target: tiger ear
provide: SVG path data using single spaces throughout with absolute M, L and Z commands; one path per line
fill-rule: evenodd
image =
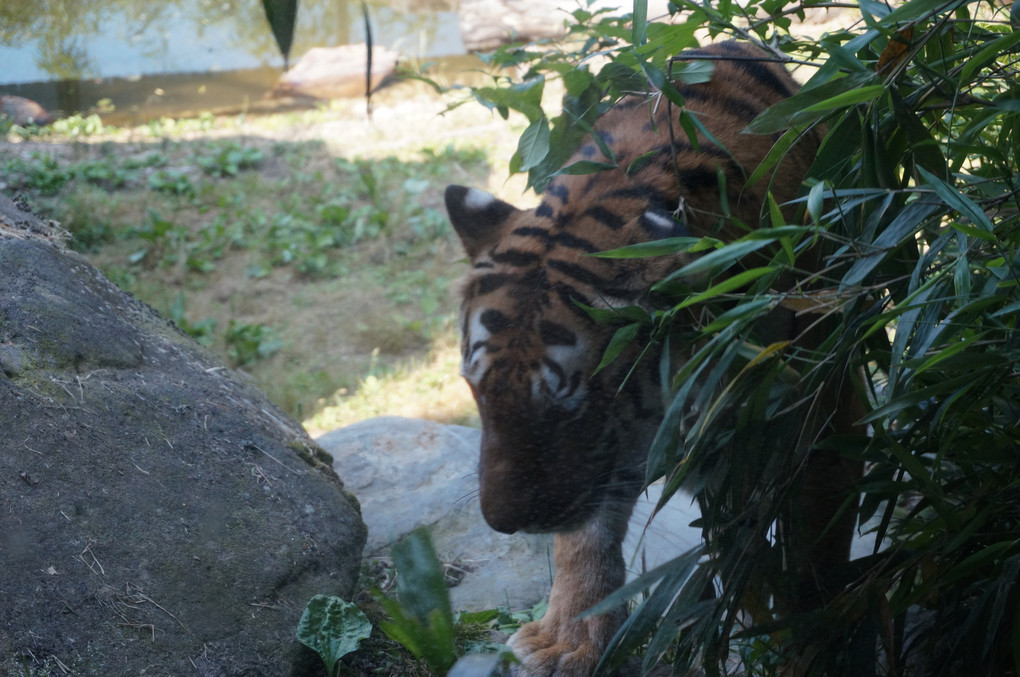
M 449 185 L 445 193 L 445 203 L 451 223 L 458 235 L 468 256 L 473 260 L 497 242 L 503 234 L 503 227 L 512 214 L 518 211 L 515 207 L 484 191 L 457 185 Z

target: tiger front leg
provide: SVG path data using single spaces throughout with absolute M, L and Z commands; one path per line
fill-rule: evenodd
M 522 662 L 514 674 L 520 677 L 587 677 L 592 674 L 610 640 L 626 618 L 626 607 L 622 605 L 607 613 L 581 618 L 581 614 L 601 602 L 624 583 L 625 577 L 622 543 L 626 528 L 626 519 L 621 521 L 618 514 L 614 520 L 597 518 L 578 530 L 556 534 L 554 541 L 555 576 L 546 613 L 542 619 L 522 626 L 509 642 L 514 653 Z

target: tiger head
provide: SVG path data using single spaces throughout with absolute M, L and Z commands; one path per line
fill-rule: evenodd
M 636 305 L 646 297 L 650 284 L 678 265 L 677 257 L 662 257 L 654 263 L 592 257 L 595 253 L 642 241 L 684 234 L 682 225 L 665 210 L 644 206 L 631 218 L 626 210 L 573 212 L 567 207 L 565 191 L 554 185 L 546 191 L 547 200 L 535 209 L 521 210 L 482 191 L 451 185 L 445 193 L 449 216 L 473 267 L 464 283 L 461 319 L 462 341 L 462 374 L 470 385 L 481 416 L 480 499 L 484 518 L 497 531 L 558 531 L 581 525 L 594 511 L 618 498 L 622 506 L 633 499 L 643 479 L 643 460 L 661 412 L 656 360 L 645 359 L 639 367 L 646 371 L 625 379 L 638 354 L 626 354 L 595 374 L 616 326 L 594 321 L 583 306 L 607 308 Z M 586 219 L 612 223 L 603 228 L 597 244 L 591 240 L 592 224 L 576 224 Z M 572 233 L 589 233 L 587 239 Z

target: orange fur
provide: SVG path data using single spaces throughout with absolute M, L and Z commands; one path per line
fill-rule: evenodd
M 628 97 L 606 113 L 594 127 L 614 154 L 618 168 L 580 176 L 560 175 L 549 184 L 540 207 L 522 211 L 479 191 L 453 186 L 447 190 L 447 209 L 474 267 L 463 289 L 463 373 L 473 390 L 483 423 L 480 475 L 482 512 L 495 530 L 555 531 L 556 574 L 546 618 L 523 627 L 511 642 L 523 662 L 519 675 L 575 677 L 588 676 L 626 614 L 623 609 L 581 620 L 577 617 L 623 583 L 624 569 L 621 546 L 632 504 L 642 486 L 647 449 L 663 416 L 657 360 L 646 359 L 625 379 L 638 354 L 632 347 L 606 369 L 594 372 L 616 327 L 592 321 L 581 305 L 606 308 L 648 304 L 649 287 L 689 260 L 683 254 L 642 259 L 596 259 L 591 253 L 673 236 L 733 238 L 745 228 L 757 228 L 767 190 L 781 203 L 794 198 L 817 149 L 815 137 L 795 147 L 771 175 L 749 187 L 745 181 L 772 148 L 776 138 L 741 133 L 754 116 L 798 89 L 781 65 L 756 60 L 764 54 L 753 47 L 729 43 L 700 51 L 734 60 L 718 60 L 710 83 L 680 87 L 689 112 L 699 117 L 720 145 L 702 136 L 695 149 L 674 121 L 674 139 L 669 140 L 669 107 L 661 97 Z M 591 139 L 569 160 L 608 160 Z M 831 490 L 842 496 L 849 484 L 840 476 L 823 489 L 831 516 Z M 719 176 L 723 176 L 731 218 L 722 217 Z M 845 558 L 842 530 L 827 559 Z M 809 574 L 810 562 L 797 562 Z

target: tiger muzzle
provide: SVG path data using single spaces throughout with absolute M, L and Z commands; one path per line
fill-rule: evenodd
M 586 518 L 596 486 L 595 479 L 585 463 L 579 461 L 576 445 L 542 435 L 533 425 L 506 426 L 501 430 L 483 429 L 480 465 L 480 499 L 483 516 L 492 528 L 503 533 L 560 531 L 576 526 Z

